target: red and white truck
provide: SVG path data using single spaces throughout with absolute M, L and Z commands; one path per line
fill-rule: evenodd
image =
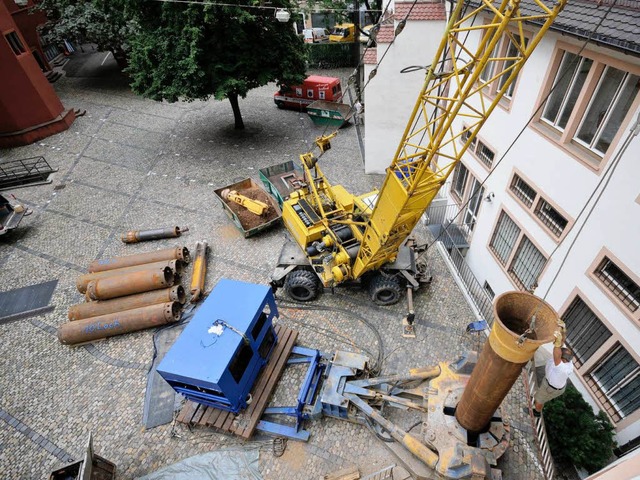
M 304 111 L 308 105 L 317 100 L 322 100 L 332 102 L 340 102 L 342 99 L 341 83 L 339 78 L 314 75 L 310 75 L 304 81 L 302 85 L 286 86 L 282 86 L 279 91 L 274 94 L 274 101 L 278 108 L 289 108 Z

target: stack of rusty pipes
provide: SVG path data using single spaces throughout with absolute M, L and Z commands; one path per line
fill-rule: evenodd
M 80 276 L 77 280 L 76 285 L 79 292 L 85 294 L 87 302 L 71 306 L 68 313 L 69 322 L 60 326 L 58 330 L 58 339 L 62 344 L 72 345 L 90 342 L 99 339 L 162 325 L 179 320 L 181 306 L 186 300 L 185 291 L 179 283 L 180 276 L 190 259 L 189 250 L 183 246 L 141 254 L 110 258 L 94 261 L 89 267 L 89 273 Z

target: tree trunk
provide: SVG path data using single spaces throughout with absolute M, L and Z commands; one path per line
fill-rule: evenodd
M 238 94 L 228 94 L 228 98 L 231 104 L 234 116 L 235 124 L 235 129 L 240 130 L 244 129 L 244 125 L 241 113 L 239 107 L 238 98 Z

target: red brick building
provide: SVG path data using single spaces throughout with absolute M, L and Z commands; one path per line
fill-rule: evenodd
M 75 116 L 73 110 L 65 109 L 52 86 L 42 71 L 50 69 L 42 50 L 36 27 L 47 20 L 42 12 L 30 12 L 33 8 L 33 0 L 0 0 L 0 147 L 10 147 L 26 145 L 66 129 L 73 123 Z

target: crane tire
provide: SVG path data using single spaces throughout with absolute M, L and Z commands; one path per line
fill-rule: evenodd
M 320 288 L 318 278 L 314 272 L 307 270 L 299 269 L 301 270 L 295 270 L 287 275 L 284 287 L 287 294 L 294 300 L 302 302 L 312 301 L 318 296 Z
M 402 295 L 402 288 L 397 278 L 381 274 L 376 274 L 371 280 L 369 286 L 369 293 L 372 301 L 377 305 L 383 306 L 392 305 L 398 302 Z

